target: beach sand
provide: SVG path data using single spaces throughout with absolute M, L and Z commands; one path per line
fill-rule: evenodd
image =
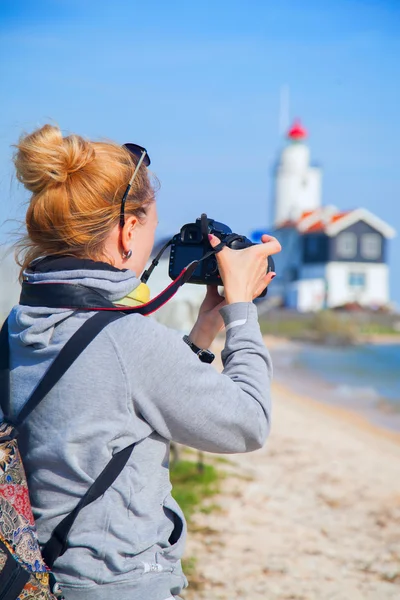
M 211 500 L 220 507 L 209 514 L 199 513 L 196 517 L 187 544 L 186 557 L 196 557 L 197 569 L 190 588 L 183 595 L 185 599 L 232 600 L 400 600 L 400 435 L 381 430 L 366 422 L 360 415 L 300 396 L 278 384 L 273 384 L 273 420 L 271 436 L 263 449 L 250 454 L 229 456 L 229 464 L 215 463 L 228 474 L 222 483 L 221 495 Z M 282 342 L 267 339 L 267 345 Z

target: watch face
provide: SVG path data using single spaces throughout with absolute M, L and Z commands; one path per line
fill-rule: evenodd
M 198 354 L 199 359 L 203 362 L 208 363 L 212 363 L 213 359 L 214 361 L 215 356 L 213 353 L 208 350 L 201 350 Z

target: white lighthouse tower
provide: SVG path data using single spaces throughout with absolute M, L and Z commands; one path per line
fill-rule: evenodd
M 297 220 L 305 211 L 313 211 L 321 206 L 321 170 L 317 167 L 310 165 L 310 151 L 306 144 L 307 132 L 298 120 L 287 133 L 288 143 L 282 152 L 277 165 L 275 175 L 274 206 L 274 226 L 276 227 L 287 221 Z

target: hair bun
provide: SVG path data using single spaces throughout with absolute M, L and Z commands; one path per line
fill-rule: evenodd
M 30 192 L 39 193 L 44 190 L 47 186 L 66 182 L 70 175 L 82 169 L 95 158 L 95 151 L 92 144 L 79 136 L 73 135 L 63 138 L 61 131 L 58 127 L 47 124 L 27 136 L 21 138 L 17 146 L 18 150 L 14 158 L 17 177 Z

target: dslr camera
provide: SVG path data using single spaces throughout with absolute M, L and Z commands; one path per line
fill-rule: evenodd
M 188 283 L 202 284 L 223 285 L 219 271 L 216 256 L 212 255 L 202 260 L 212 249 L 207 234 L 212 234 L 216 236 L 230 248 L 235 249 L 242 249 L 254 245 L 246 236 L 233 233 L 227 225 L 208 218 L 206 214 L 202 214 L 200 218 L 197 218 L 195 223 L 189 223 L 183 226 L 178 234 L 172 238 L 169 266 L 169 275 L 174 281 L 188 264 L 194 261 L 200 261 Z M 274 269 L 274 262 L 271 256 L 268 256 L 267 274 Z M 259 297 L 264 297 L 268 291 L 266 287 Z

